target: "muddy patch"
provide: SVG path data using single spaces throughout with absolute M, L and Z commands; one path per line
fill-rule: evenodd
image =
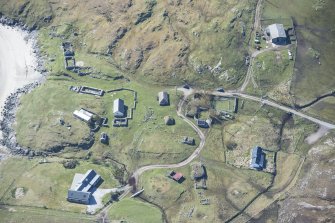
M 309 145 L 313 144 L 319 140 L 321 138 L 328 133 L 329 129 L 323 126 L 321 126 L 318 130 L 317 132 L 313 133 L 306 138 L 305 140 Z

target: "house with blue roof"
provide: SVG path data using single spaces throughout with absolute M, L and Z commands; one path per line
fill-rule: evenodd
M 265 168 L 265 153 L 264 153 L 262 148 L 258 146 L 256 146 L 256 147 L 252 149 L 251 154 L 251 159 L 250 168 L 258 170 L 263 170 L 261 169 Z

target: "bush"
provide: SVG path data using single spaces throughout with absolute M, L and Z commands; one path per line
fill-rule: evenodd
M 73 169 L 80 163 L 76 160 L 71 160 L 67 161 L 64 161 L 63 164 L 64 168 L 69 169 Z
M 234 142 L 228 142 L 226 147 L 227 147 L 228 150 L 234 150 L 237 146 L 238 145 Z

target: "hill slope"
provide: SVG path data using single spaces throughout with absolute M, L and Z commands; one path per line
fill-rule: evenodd
M 6 16 L 22 21 L 31 28 L 46 27 L 58 36 L 76 43 L 76 50 L 81 49 L 88 54 L 99 54 L 106 58 L 114 66 L 127 73 L 151 83 L 175 84 L 184 81 L 208 86 L 221 85 L 228 87 L 236 87 L 244 77 L 246 70 L 244 63 L 244 57 L 247 52 L 247 47 L 256 1 L 246 0 L 214 0 L 208 1 L 164 0 L 160 1 L 152 0 L 99 0 L 95 1 L 39 0 L 33 1 L 18 0 L 14 1 L 0 1 L 0 12 Z

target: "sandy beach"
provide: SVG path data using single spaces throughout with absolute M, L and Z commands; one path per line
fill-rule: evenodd
M 0 25 L 0 109 L 2 112 L 6 98 L 17 89 L 26 85 L 34 82 L 41 79 L 42 75 L 34 69 L 37 67 L 37 59 L 34 53 L 33 44 L 32 40 L 28 40 L 28 35 L 29 34 L 18 28 L 14 28 L 2 25 Z M 0 131 L 0 139 L 3 137 Z M 0 120 L 4 117 L 0 116 Z

